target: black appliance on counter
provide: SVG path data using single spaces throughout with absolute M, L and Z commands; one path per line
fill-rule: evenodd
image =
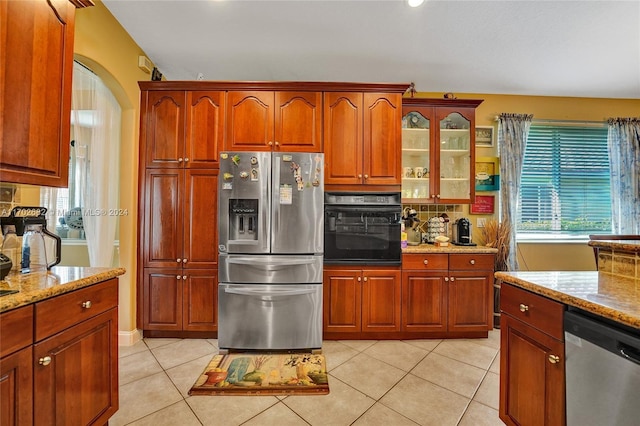
M 402 213 L 401 196 L 399 192 L 387 193 L 326 192 L 324 198 L 324 245 L 324 264 L 331 264 L 401 265 L 401 223 Z
M 472 242 L 472 226 L 470 220 L 466 218 L 460 218 L 454 222 L 453 231 L 453 245 L 470 246 L 476 246 L 476 244 Z

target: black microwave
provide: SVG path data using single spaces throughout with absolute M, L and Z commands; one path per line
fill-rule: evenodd
M 401 222 L 402 210 L 400 193 L 375 193 L 332 192 L 325 193 L 324 212 L 324 264 L 331 264 L 401 265 Z

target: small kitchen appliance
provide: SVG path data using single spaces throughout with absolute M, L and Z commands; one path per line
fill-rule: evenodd
M 47 209 L 43 207 L 31 207 L 19 206 L 13 208 L 9 216 L 1 218 L 0 225 L 3 236 L 2 253 L 10 259 L 13 265 L 13 269 L 23 273 L 47 270 L 61 262 L 61 238 L 47 230 L 46 213 Z M 54 254 L 50 253 L 53 248 Z
M 418 218 L 418 214 L 416 210 L 406 207 L 403 212 L 403 218 L 405 225 L 405 229 L 407 233 L 407 237 L 408 245 L 419 245 L 422 241 L 422 231 L 420 225 L 420 221 Z
M 466 218 L 461 218 L 454 221 L 453 232 L 453 245 L 470 246 L 476 246 L 476 244 L 472 242 L 472 226 L 470 220 Z

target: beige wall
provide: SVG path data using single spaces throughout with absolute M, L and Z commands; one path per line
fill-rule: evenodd
M 138 56 L 145 54 L 114 18 L 100 1 L 96 1 L 96 6 L 78 10 L 76 14 L 75 48 L 75 57 L 96 72 L 113 92 L 122 108 L 121 158 L 119 179 L 114 176 L 114 182 L 120 182 L 120 209 L 127 209 L 128 215 L 120 217 L 119 239 L 120 243 L 120 265 L 126 269 L 126 274 L 120 277 L 119 314 L 119 330 L 132 333 L 136 328 L 136 277 L 137 193 L 139 110 L 139 94 L 138 81 L 150 80 L 150 76 L 138 68 Z M 64 250 L 74 251 L 77 249 L 69 247 Z M 73 261 L 66 256 L 66 262 Z M 82 258 L 78 252 L 78 262 Z
M 120 330 L 126 332 L 135 330 L 135 303 L 137 232 L 137 198 L 139 95 L 138 81 L 151 79 L 148 75 L 137 68 L 138 56 L 144 53 L 122 28 L 99 0 L 95 6 L 77 11 L 75 49 L 77 57 L 98 73 L 114 92 L 123 109 L 123 122 L 120 187 L 120 207 L 128 209 L 129 215 L 121 218 L 120 231 L 120 265 L 126 268 L 127 272 L 120 280 Z M 616 100 L 569 98 L 455 94 L 461 98 L 476 98 L 485 100 L 477 110 L 477 125 L 495 125 L 494 117 L 501 112 L 533 113 L 536 118 L 564 120 L 602 120 L 610 116 L 635 116 L 640 108 L 640 100 Z M 521 246 L 521 265 L 533 269 L 589 269 L 589 249 L 579 245 L 558 245 L 539 244 Z M 482 148 L 477 151 L 479 156 L 495 156 L 495 150 Z M 442 93 L 419 93 L 418 96 L 441 97 Z

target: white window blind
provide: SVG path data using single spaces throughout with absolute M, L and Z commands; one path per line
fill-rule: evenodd
M 522 174 L 517 230 L 519 239 L 542 237 L 540 235 L 571 238 L 582 237 L 594 233 L 611 233 L 611 207 L 609 163 L 607 145 L 607 129 L 605 123 L 594 125 L 562 125 L 534 122 L 531 126 L 527 141 Z

